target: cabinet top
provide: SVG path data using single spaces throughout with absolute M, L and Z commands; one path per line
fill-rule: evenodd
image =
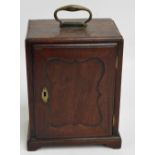
M 55 42 L 53 43 L 60 42 L 64 42 L 62 43 L 69 42 L 92 42 L 107 41 L 111 41 L 122 40 L 122 37 L 117 27 L 112 19 L 93 19 L 88 23 L 87 27 L 60 27 L 58 22 L 54 20 L 29 20 L 28 26 L 28 30 L 26 39 L 33 42 Z M 75 21 L 83 22 L 82 21 L 84 20 L 80 19 L 79 19 Z M 68 21 L 72 21 L 71 19 Z

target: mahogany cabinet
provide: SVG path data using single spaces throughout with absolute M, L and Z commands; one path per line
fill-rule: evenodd
M 121 148 L 121 140 L 118 129 L 119 123 L 120 90 L 121 84 L 122 57 L 123 55 L 123 39 L 116 26 L 113 20 L 109 19 L 92 19 L 85 27 L 79 26 L 62 26 L 60 27 L 58 22 L 54 20 L 30 20 L 28 26 L 28 31 L 26 39 L 26 54 L 27 68 L 28 90 L 29 114 L 29 128 L 27 145 L 29 150 L 35 150 L 43 146 L 68 145 L 100 144 L 114 148 Z M 82 22 L 82 20 L 78 20 L 78 22 Z

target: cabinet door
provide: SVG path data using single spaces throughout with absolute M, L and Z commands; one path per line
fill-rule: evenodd
M 117 44 L 113 43 L 107 43 L 105 44 L 94 44 L 84 45 L 80 44 L 70 45 L 35 45 L 33 51 L 33 57 L 34 63 L 33 67 L 34 85 L 34 110 L 35 118 L 36 138 L 52 138 L 85 137 L 95 137 L 112 136 L 112 119 L 114 99 L 115 75 L 115 67 L 117 52 Z

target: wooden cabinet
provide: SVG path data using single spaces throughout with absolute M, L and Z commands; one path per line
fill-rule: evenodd
M 26 50 L 27 70 L 28 86 L 29 108 L 29 125 L 28 150 L 35 150 L 42 146 L 51 145 L 69 145 L 100 144 L 115 148 L 121 148 L 121 139 L 118 131 L 119 117 L 120 93 L 121 74 L 123 49 L 123 39 L 115 25 L 111 19 L 92 19 L 86 27 L 59 27 L 59 24 L 54 20 L 33 20 L 29 21 L 28 31 L 26 41 Z

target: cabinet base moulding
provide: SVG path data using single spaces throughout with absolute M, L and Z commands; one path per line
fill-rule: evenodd
M 53 139 L 40 139 L 34 138 L 30 136 L 30 133 L 28 133 L 27 149 L 30 151 L 34 151 L 42 147 L 51 146 L 69 146 L 74 145 L 72 146 L 85 145 L 101 145 L 115 149 L 117 149 L 121 148 L 121 143 L 122 143 L 120 135 L 108 137 L 102 137 L 86 138 L 69 138 Z

